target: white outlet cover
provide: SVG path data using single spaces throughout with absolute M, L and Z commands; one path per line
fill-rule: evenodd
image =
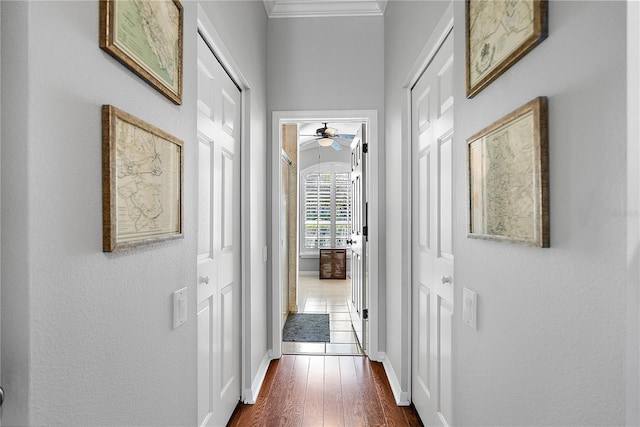
M 469 289 L 463 286 L 463 322 L 465 323 L 474 330 L 476 330 L 477 310 L 477 294 Z
M 175 329 L 183 324 L 187 321 L 187 286 L 173 293 L 173 328 Z

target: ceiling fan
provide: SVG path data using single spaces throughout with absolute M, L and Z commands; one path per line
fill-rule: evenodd
M 337 151 L 343 150 L 344 146 L 349 146 L 355 135 L 347 134 L 338 134 L 336 129 L 328 127 L 326 121 L 323 127 L 317 129 L 315 135 L 301 135 L 299 136 L 314 137 L 313 139 L 306 141 L 301 144 L 301 147 L 317 142 L 318 145 L 325 147 L 331 147 Z

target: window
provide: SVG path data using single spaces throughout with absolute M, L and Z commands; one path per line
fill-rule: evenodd
M 351 186 L 349 165 L 338 163 L 326 163 L 313 166 L 302 172 L 301 184 L 303 212 L 301 216 L 302 236 L 301 253 L 314 254 L 321 248 L 347 248 L 346 240 L 350 237 L 351 227 Z

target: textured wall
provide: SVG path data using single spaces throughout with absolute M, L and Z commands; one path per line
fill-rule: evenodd
M 549 2 L 549 38 L 478 95 L 467 101 L 464 90 L 464 2 L 454 2 L 455 71 L 454 220 L 455 275 L 454 394 L 456 425 L 615 425 L 624 423 L 625 353 L 626 240 L 624 211 L 626 204 L 625 37 L 625 1 Z M 467 239 L 466 138 L 539 95 L 549 96 L 551 249 L 540 249 Z M 397 90 L 393 79 L 406 73 L 417 51 L 389 56 L 400 40 L 428 39 L 429 31 L 413 23 L 411 17 L 428 11 L 422 2 L 390 2 L 385 28 L 387 41 L 387 141 L 400 136 L 395 107 L 390 105 Z M 460 321 L 462 286 L 478 292 L 478 331 L 473 331 Z M 387 205 L 397 204 L 397 179 L 387 174 Z M 388 321 L 388 337 L 402 335 L 401 326 Z M 390 256 L 388 270 L 398 272 L 401 260 Z M 398 163 L 388 149 L 387 165 Z M 389 297 L 389 314 L 399 304 Z M 387 232 L 392 237 L 395 229 L 390 219 Z M 391 338 L 386 348 L 390 354 Z M 389 247 L 398 245 L 390 240 Z
M 17 248 L 3 253 L 3 279 L 3 333 L 3 365 L 8 371 L 8 393 L 17 392 L 19 403 L 5 406 L 3 423 L 12 424 L 185 424 L 195 422 L 195 321 L 173 331 L 171 297 L 173 291 L 189 285 L 190 320 L 195 318 L 195 151 L 189 148 L 195 145 L 195 37 L 185 38 L 185 60 L 184 105 L 177 107 L 98 47 L 98 2 L 32 2 L 22 5 L 2 3 L 5 22 L 17 20 L 10 28 L 3 27 L 3 42 L 23 40 L 17 60 L 6 64 L 12 79 L 3 81 L 3 89 L 10 86 L 20 98 L 3 98 L 3 119 L 17 123 L 4 134 L 3 169 L 6 179 L 2 191 L 4 211 L 2 229 L 13 231 L 3 236 L 3 246 Z M 120 254 L 102 253 L 101 104 L 113 104 L 185 141 L 185 238 Z M 195 7 L 185 4 L 185 34 L 195 34 Z M 16 102 L 17 110 L 6 108 Z M 16 119 L 23 113 L 28 120 Z
M 197 221 L 196 66 L 197 2 L 184 1 L 184 97 L 182 106 L 176 106 L 98 47 L 98 2 L 50 2 L 2 2 L 2 120 L 13 124 L 2 128 L 2 246 L 13 248 L 2 253 L 2 334 L 3 384 L 10 397 L 3 409 L 3 423 L 10 425 L 192 425 L 196 424 L 196 227 Z M 101 138 L 101 104 L 114 105 L 184 140 L 185 148 L 184 238 L 119 254 L 102 253 Z M 265 176 L 266 17 L 262 2 L 215 2 L 215 24 L 235 62 L 247 68 L 255 117 L 250 122 L 252 153 L 248 161 L 255 172 L 249 176 L 252 240 L 250 268 L 252 273 L 250 310 L 254 337 L 248 372 L 249 384 L 266 352 L 266 287 L 262 249 L 265 244 Z M 188 323 L 172 330 L 172 292 L 188 286 Z
M 626 399 L 626 425 L 640 425 L 640 315 L 640 214 L 640 124 L 637 119 L 640 115 L 640 2 L 628 2 L 627 7 L 627 205 L 626 209 L 627 229 L 627 261 L 628 265 L 627 274 L 627 329 L 626 333 L 627 345 L 626 376 L 627 380 Z
M 551 249 L 532 249 L 465 239 L 464 228 L 467 223 L 464 167 L 456 172 L 456 261 L 456 298 L 460 302 L 462 285 L 479 292 L 478 332 L 474 332 L 457 322 L 455 364 L 457 372 L 455 384 L 459 424 L 590 424 L 613 425 L 624 423 L 625 291 L 626 248 L 625 217 L 614 213 L 626 207 L 625 2 L 574 2 L 552 1 L 549 5 L 549 38 L 473 100 L 464 100 L 462 85 L 458 86 L 456 117 L 457 150 L 453 153 L 461 164 L 465 158 L 464 141 L 469 135 L 538 95 L 549 97 L 549 165 L 551 224 Z M 463 81 L 463 27 L 455 28 L 457 81 Z M 464 7 L 457 4 L 455 22 L 462 22 Z

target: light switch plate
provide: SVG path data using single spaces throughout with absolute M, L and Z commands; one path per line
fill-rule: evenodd
M 187 321 L 187 286 L 173 293 L 173 328 L 175 329 L 183 324 Z
M 463 321 L 474 330 L 476 330 L 477 308 L 477 294 L 469 289 L 463 286 Z

